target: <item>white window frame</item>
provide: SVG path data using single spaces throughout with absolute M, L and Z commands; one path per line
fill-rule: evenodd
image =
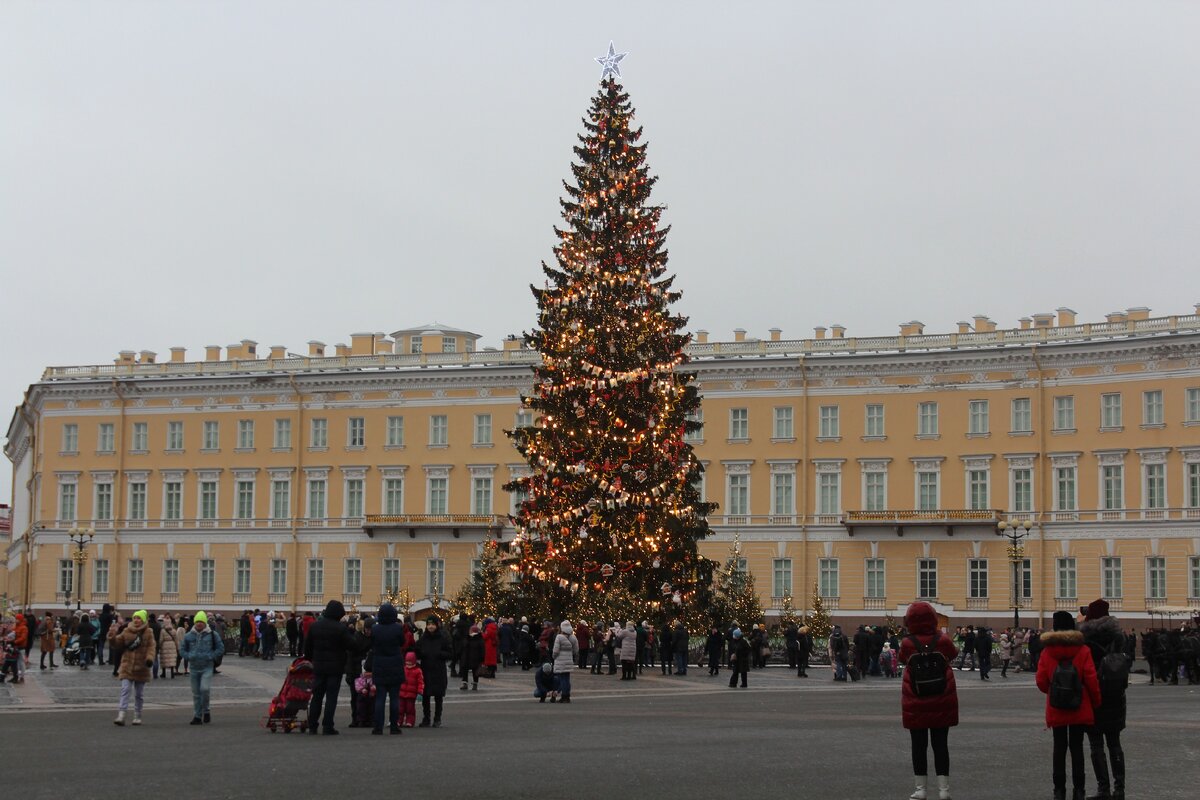
M 1190 387 L 1185 389 L 1185 424 L 1191 424 L 1200 423 L 1200 387 Z
M 1078 597 L 1078 583 L 1077 560 L 1070 556 L 1064 556 L 1056 559 L 1056 599 L 1073 600 Z
M 969 435 L 984 436 L 990 434 L 990 413 L 989 400 L 970 400 L 968 406 L 968 431 Z
M 198 507 L 197 520 L 215 520 L 219 518 L 219 503 L 220 481 L 216 480 L 200 479 L 198 483 Z M 206 502 L 209 496 L 208 490 L 211 486 L 211 509 L 206 508 Z
M 1165 424 L 1164 403 L 1164 394 L 1162 390 L 1148 390 L 1143 392 L 1143 425 L 1149 427 L 1158 427 Z
M 1102 598 L 1110 600 L 1123 598 L 1123 566 L 1121 557 L 1106 556 L 1101 558 L 1101 580 Z
M 115 452 L 115 429 L 113 423 L 99 423 L 97 430 L 97 453 L 111 453 Z
M 344 559 L 344 573 L 343 578 L 344 594 L 349 595 L 361 595 L 362 591 L 362 560 L 358 557 L 348 557 Z
M 234 559 L 234 593 L 241 594 L 250 594 L 252 590 L 253 579 L 252 566 L 252 562 L 250 558 L 239 557 Z
M 1200 597 L 1200 556 L 1191 556 L 1189 559 L 1189 590 L 1188 594 L 1189 602 L 1194 600 Z
M 69 598 L 74 593 L 75 575 L 76 564 L 72 559 L 58 559 L 58 571 L 57 592 Z
M 256 483 L 255 479 L 235 478 L 235 518 L 239 520 L 255 520 L 255 495 Z
M 790 597 L 793 592 L 793 581 L 792 562 L 791 558 L 784 557 L 773 559 L 773 597 Z
M 386 447 L 404 447 L 404 416 L 400 415 L 392 415 L 387 418 L 386 439 Z
M 440 596 L 445 596 L 445 560 L 442 558 L 427 558 L 426 581 L 426 591 L 428 595 L 436 594 Z
M 1078 494 L 1079 490 L 1078 468 L 1074 465 L 1053 466 L 1054 493 L 1053 491 L 1054 503 L 1053 510 L 1059 512 L 1073 512 L 1078 510 L 1079 504 Z M 1071 491 L 1069 496 L 1063 493 L 1064 484 L 1069 480 Z
M 144 560 L 140 558 L 130 558 L 127 563 L 128 576 L 127 584 L 128 588 L 127 591 L 132 594 L 140 594 L 144 592 Z
M 835 557 L 820 557 L 818 561 L 818 594 L 823 598 L 840 598 L 840 560 Z
M 162 592 L 165 594 L 178 594 L 180 581 L 180 563 L 178 559 L 174 558 L 164 559 L 162 563 Z
M 776 516 L 790 516 L 796 513 L 795 473 L 791 471 L 782 471 L 772 473 L 771 489 L 772 493 L 771 501 L 772 513 Z
M 103 521 L 112 521 L 114 512 L 114 488 L 111 480 L 95 482 L 93 496 L 93 519 Z
M 880 470 L 863 471 L 862 490 L 863 508 L 867 511 L 882 511 L 887 510 L 888 487 L 888 472 Z M 879 484 L 873 486 L 873 482 Z
M 143 421 L 137 421 L 132 424 L 130 452 L 139 453 L 148 451 L 148 423 Z
M 990 469 L 975 467 L 966 469 L 966 494 L 967 508 L 971 510 L 986 510 L 990 508 L 991 495 L 990 488 Z M 978 497 L 977 490 L 981 491 L 982 497 Z
M 1146 599 L 1161 600 L 1167 599 L 1167 568 L 1165 556 L 1152 555 L 1146 557 L 1146 580 L 1145 584 L 1146 590 Z
M 76 522 L 78 511 L 78 485 L 75 481 L 68 482 L 60 481 L 58 487 L 58 512 L 57 519 L 62 522 Z
M 1010 406 L 1010 433 L 1032 433 L 1032 400 L 1028 397 L 1012 398 Z
M 816 482 L 817 496 L 817 515 L 836 515 L 841 513 L 842 506 L 841 485 L 841 472 L 837 471 L 817 472 Z
M 382 503 L 381 513 L 388 515 L 403 515 L 404 501 L 404 478 L 396 476 L 387 476 L 383 478 Z
M 215 559 L 209 558 L 200 558 L 197 563 L 197 592 L 201 594 L 211 594 L 215 592 L 216 578 L 216 564 Z
M 935 437 L 940 435 L 939 410 L 937 401 L 923 401 L 918 404 L 918 437 Z
M 62 453 L 78 453 L 78 423 L 64 423 L 62 427 Z
M 285 520 L 291 518 L 291 477 L 271 477 L 271 520 Z
M 473 437 L 473 445 L 479 446 L 493 444 L 492 431 L 492 415 L 489 413 L 474 414 Z
M 886 412 L 883 404 L 867 404 L 864 413 L 864 435 L 869 438 L 886 437 L 886 432 L 885 416 Z
M 328 479 L 323 478 L 309 478 L 306 483 L 306 519 L 328 519 Z
M 917 595 L 918 599 L 928 600 L 937 598 L 939 589 L 938 560 L 934 558 L 917 558 Z M 932 576 L 932 592 L 926 591 L 929 587 L 929 576 Z
M 777 406 L 773 408 L 773 438 L 777 440 L 791 440 L 795 438 L 794 421 L 794 410 L 792 406 Z
M 401 560 L 397 557 L 385 557 L 382 562 L 381 576 L 382 582 L 382 592 L 396 591 L 400 588 L 401 576 Z M 389 581 L 389 577 L 394 577 L 394 580 Z
M 840 439 L 840 407 L 837 405 L 821 405 L 819 408 L 819 417 L 818 440 L 835 440 Z
M 185 430 L 183 421 L 175 420 L 171 420 L 167 422 L 166 452 L 182 452 L 184 448 L 185 438 Z
M 1009 482 L 1010 488 L 1010 510 L 1014 513 L 1034 513 L 1034 469 L 1030 467 L 1010 467 L 1009 472 L 1010 478 Z M 1022 484 L 1027 484 L 1028 488 L 1023 497 L 1019 489 Z M 1022 476 L 1026 480 L 1021 480 Z M 1025 502 L 1020 502 L 1023 498 Z
M 347 418 L 347 434 L 346 447 L 356 449 L 365 447 L 366 439 L 366 424 L 365 417 L 356 416 Z
M 310 421 L 310 449 L 319 450 L 328 448 L 328 418 L 312 418 Z
M 93 594 L 107 594 L 109 590 L 110 563 L 108 558 L 99 558 L 92 561 L 92 588 Z
M 306 594 L 313 595 L 325 595 L 324 582 L 324 558 L 307 558 L 306 571 Z
M 366 495 L 364 478 L 348 477 L 343 480 L 344 487 L 343 500 L 343 517 L 349 519 L 361 519 L 365 513 L 365 503 Z
M 429 476 L 426 480 L 426 502 L 427 514 L 434 515 L 443 515 L 449 513 L 449 476 Z
M 738 408 L 731 408 L 729 411 L 729 439 L 732 441 L 749 441 L 748 408 L 742 407 Z
M 240 451 L 252 451 L 255 447 L 255 424 L 253 419 L 239 419 L 237 431 L 237 445 L 236 449 Z
M 441 353 L 453 353 L 457 351 L 457 342 L 455 336 L 442 336 L 442 342 Z
M 1147 463 L 1142 465 L 1142 481 L 1143 497 L 1142 508 L 1148 510 L 1160 510 L 1168 508 L 1167 494 L 1166 463 Z
M 147 520 L 148 506 L 148 487 L 145 480 L 129 481 L 128 488 L 128 506 L 127 519 L 142 521 Z
M 683 438 L 685 442 L 694 443 L 702 443 L 704 440 L 704 431 L 702 427 L 693 431 L 685 430 Z M 704 421 L 703 413 L 702 409 L 698 409 L 685 415 L 686 420 L 692 422 L 697 422 L 703 425 Z
M 444 414 L 435 414 L 430 416 L 429 421 L 429 447 L 447 447 L 449 443 L 448 440 L 448 416 Z
M 934 511 L 941 508 L 940 491 L 941 487 L 940 476 L 940 470 L 932 469 L 919 469 L 914 472 L 915 488 L 915 508 L 919 511 Z M 926 494 L 923 490 L 932 486 L 932 504 L 926 502 Z M 929 481 L 929 485 L 923 485 L 923 481 Z
M 204 452 L 218 452 L 220 448 L 220 423 L 216 420 L 204 420 L 202 426 L 202 443 L 201 450 Z
M 494 500 L 493 491 L 493 478 L 489 476 L 473 476 L 472 481 L 472 515 L 487 516 L 492 514 L 492 505 Z
M 1070 432 L 1076 430 L 1075 405 L 1075 395 L 1060 395 L 1053 398 L 1053 430 L 1057 432 Z
M 287 560 L 282 558 L 272 558 L 270 564 L 270 587 L 271 593 L 279 595 L 287 593 Z
M 972 599 L 988 599 L 989 593 L 988 558 L 969 558 L 968 563 L 968 597 Z
M 273 448 L 276 450 L 290 450 L 292 446 L 292 434 L 291 419 L 287 418 L 277 418 L 274 420 L 273 441 Z
M 750 474 L 745 472 L 726 473 L 726 500 L 727 516 L 740 517 L 748 516 L 750 512 Z
M 163 520 L 176 521 L 182 520 L 185 500 L 184 495 L 184 482 L 180 480 L 165 480 L 163 484 Z
M 1186 499 L 1185 503 L 1185 507 L 1189 509 L 1195 509 L 1200 508 L 1200 462 L 1189 462 L 1184 464 L 1185 495 Z
M 1101 430 L 1121 430 L 1123 426 L 1123 401 L 1122 394 L 1118 392 L 1111 392 L 1101 394 Z
M 1117 511 L 1125 509 L 1124 464 L 1101 464 L 1100 469 L 1100 509 L 1108 511 Z
M 869 557 L 864 560 L 864 597 L 874 599 L 886 599 L 886 559 Z

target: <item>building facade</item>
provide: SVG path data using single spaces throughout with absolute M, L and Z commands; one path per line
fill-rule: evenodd
M 951 334 L 926 335 L 920 322 L 902 324 L 900 335 L 856 339 L 837 326 L 806 339 L 784 340 L 775 328 L 768 339 L 713 342 L 701 331 L 689 350 L 703 400 L 703 429 L 691 441 L 705 466 L 703 493 L 719 506 L 702 553 L 723 562 L 735 540 L 767 607 L 809 607 L 814 588 L 836 617 L 877 619 L 923 597 L 956 621 L 1010 620 L 1014 604 L 1031 620 L 1105 596 L 1117 614 L 1140 625 L 1158 608 L 1200 604 L 1200 313 L 1155 318 L 1141 308 L 1110 315 L 1103 323 L 1077 324 L 1070 309 L 1035 316 L 1006 331 L 982 316 Z M 539 356 L 509 339 L 502 349 L 476 350 L 477 334 L 436 324 L 393 333 L 359 333 L 329 356 L 319 341 L 300 357 L 279 346 L 260 358 L 254 341 L 207 349 L 205 361 L 189 362 L 180 347 L 163 363 L 151 352 L 123 352 L 113 365 L 50 368 L 30 389 L 10 423 L 5 451 L 15 467 L 6 590 L 15 601 L 42 611 L 77 602 L 168 610 L 317 609 L 329 598 L 373 606 L 387 590 L 403 589 L 428 603 L 455 593 L 487 538 L 510 541 L 513 499 L 499 487 L 528 470 L 502 431 L 535 421 L 519 402 Z M 1016 554 L 997 526 L 1010 520 L 1028 533 Z M 82 567 L 70 535 L 91 533 Z

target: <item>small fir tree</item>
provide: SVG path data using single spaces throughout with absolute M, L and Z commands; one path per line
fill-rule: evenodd
M 808 627 L 811 635 L 816 638 L 828 638 L 832 627 L 831 619 L 828 613 L 824 608 L 822 599 L 817 585 L 814 584 L 812 595 L 812 611 L 805 616 L 805 623 Z
M 755 586 L 754 574 L 748 569 L 740 569 L 740 545 L 736 538 L 724 568 L 718 574 L 713 606 L 716 611 L 716 617 L 722 626 L 734 622 L 748 630 L 750 625 L 763 621 L 763 610 Z
M 466 583 L 461 587 L 454 600 L 453 605 L 458 612 L 472 615 L 477 619 L 500 614 L 505 610 L 508 591 L 505 580 L 507 573 L 495 542 L 486 541 L 480 554 L 478 567 L 474 570 Z
M 781 631 L 785 631 L 790 626 L 794 624 L 798 626 L 803 622 L 802 617 L 796 611 L 791 595 L 789 594 L 783 598 L 780 614 L 779 626 Z

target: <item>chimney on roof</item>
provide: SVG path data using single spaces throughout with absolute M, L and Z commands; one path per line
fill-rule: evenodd
M 779 328 L 770 328 L 769 331 L 771 341 L 780 341 L 781 339 L 782 330 Z
M 139 353 L 139 363 L 148 364 L 156 363 L 156 358 L 157 354 L 152 351 L 144 350 Z
M 383 354 L 392 354 L 394 351 L 394 341 L 388 338 L 384 337 L 382 338 L 378 338 L 375 343 L 376 349 L 376 353 Z
M 243 339 L 241 342 L 242 357 L 251 360 L 257 359 L 257 343 L 255 340 Z
M 508 351 L 512 351 L 521 350 L 523 343 L 523 337 L 515 334 L 512 334 L 505 337 L 503 341 L 503 350 Z
M 221 347 L 216 345 L 209 345 L 205 347 L 206 354 L 205 357 L 206 362 L 215 362 L 221 360 Z
M 959 321 L 957 324 L 958 330 L 958 334 L 969 334 L 972 329 L 971 323 L 964 321 Z
M 709 331 L 702 329 L 696 330 L 695 338 L 696 342 L 702 344 L 707 343 L 708 341 Z M 1200 304 L 1197 304 L 1198 313 L 1200 313 Z
M 1128 320 L 1144 320 L 1149 319 L 1150 313 L 1150 309 L 1147 307 L 1131 307 L 1126 310 Z
M 831 327 L 832 338 L 837 339 L 843 339 L 846 329 L 845 327 L 839 324 L 833 324 Z
M 339 357 L 347 356 L 351 354 L 351 350 L 349 346 L 343 343 L 339 343 L 335 345 L 335 355 Z
M 1022 317 L 1019 321 L 1021 330 L 1027 330 L 1031 329 L 1033 321 L 1031 317 Z
M 814 335 L 815 339 L 820 340 L 825 339 L 827 329 L 823 326 L 815 326 L 814 329 Z
M 1033 315 L 1034 327 L 1038 329 L 1045 328 L 1051 328 L 1054 324 L 1055 315 L 1053 313 L 1044 312 L 1040 313 L 1036 313 Z
M 231 344 L 226 346 L 226 361 L 240 360 L 244 358 L 243 347 L 240 343 L 236 344 Z
M 742 342 L 746 340 L 746 329 L 736 328 L 733 332 L 735 342 Z
M 135 351 L 129 350 L 119 351 L 118 358 L 114 360 L 114 363 L 119 365 L 126 364 L 131 364 L 135 363 L 135 358 L 136 354 Z
M 1127 321 L 1126 313 L 1121 311 L 1106 313 L 1106 321 L 1109 323 L 1119 324 Z
M 1069 327 L 1076 325 L 1076 314 L 1078 313 L 1071 309 L 1064 307 L 1057 308 L 1058 320 L 1058 327 Z
M 280 345 L 274 345 L 270 347 L 270 353 L 269 358 L 273 360 L 280 359 L 284 359 L 287 357 L 286 352 L 286 346 Z
M 186 360 L 186 348 L 181 346 L 170 347 L 171 356 L 170 359 L 171 363 L 184 363 Z
M 351 341 L 350 354 L 355 355 L 374 355 L 374 350 L 375 337 L 374 333 L 360 333 L 351 333 Z
M 924 324 L 919 321 L 914 320 L 905 323 L 901 323 L 900 328 L 900 336 L 917 336 L 923 334 Z
M 976 315 L 973 317 L 974 323 L 974 330 L 981 333 L 992 332 L 996 330 L 996 324 L 985 315 Z
M 314 340 L 310 340 L 307 344 L 309 349 L 308 353 L 309 357 L 324 357 L 325 355 L 326 344 L 322 342 Z

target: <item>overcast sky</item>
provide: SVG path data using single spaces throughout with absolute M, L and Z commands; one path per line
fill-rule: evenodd
M 435 320 L 482 333 L 484 347 L 533 325 L 535 308 L 526 285 L 542 280 L 538 261 L 550 258 L 561 188 L 609 40 L 628 55 L 620 65 L 647 139 L 649 169 L 660 177 L 653 200 L 668 205 L 670 264 L 692 325 L 727 340 L 736 326 L 762 337 L 774 325 L 789 339 L 809 336 L 814 325 L 845 324 L 851 335 L 887 335 L 912 318 L 939 332 L 978 312 L 1010 327 L 1022 316 L 1070 305 L 1088 322 L 1114 309 L 1146 304 L 1157 314 L 1188 313 L 1200 298 L 1196 240 L 1200 202 L 1200 2 L 798 2 L 516 2 L 9 2 L 0 3 L 0 337 L 0 425 L 46 365 L 110 363 L 120 349 L 158 351 L 182 344 L 198 360 L 204 346 L 252 339 L 302 352 L 308 339 L 348 343 L 350 332 L 398 329 Z M 1 460 L 0 502 L 11 497 L 9 463 Z

